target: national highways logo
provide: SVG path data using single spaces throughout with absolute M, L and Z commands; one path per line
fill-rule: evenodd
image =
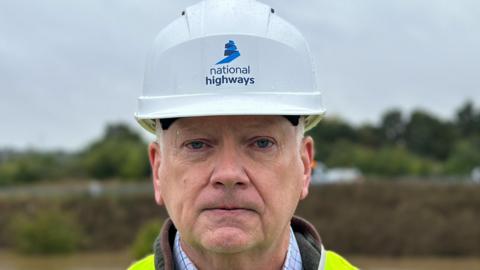
M 234 66 L 224 65 L 232 62 L 240 56 L 240 52 L 237 47 L 233 40 L 229 40 L 225 45 L 224 58 L 216 63 L 214 67 L 210 68 L 209 73 L 206 77 L 206 85 L 220 86 L 224 84 L 233 84 L 242 85 L 246 86 L 255 84 L 255 77 L 250 77 L 251 69 L 250 65 L 246 66 Z
M 229 42 L 225 44 L 225 49 L 224 54 L 225 58 L 220 61 L 216 63 L 216 65 L 229 63 L 240 56 L 240 53 L 237 48 L 234 41 L 230 40 L 229 41 Z

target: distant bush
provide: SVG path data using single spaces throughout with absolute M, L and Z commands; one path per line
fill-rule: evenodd
M 374 149 L 361 145 L 356 144 L 346 141 L 340 141 L 332 145 L 334 149 L 326 161 L 326 165 L 333 167 L 342 167 L 346 166 L 359 168 L 364 173 L 370 175 L 392 176 L 409 175 L 414 175 L 419 176 L 436 174 L 439 166 L 434 161 L 416 156 L 403 147 L 399 146 L 385 146 L 379 149 Z
M 361 254 L 381 256 L 480 256 L 480 217 L 477 212 L 480 207 L 480 186 L 474 185 L 448 184 L 435 184 L 431 182 L 396 182 L 392 183 L 369 181 L 362 184 L 312 186 L 308 197 L 300 203 L 296 213 L 301 216 L 306 218 L 318 228 L 324 244 L 332 250 L 347 254 Z
M 391 181 L 385 179 L 380 181 L 367 181 L 357 184 L 327 185 L 311 186 L 308 197 L 299 204 L 296 214 L 306 218 L 318 228 L 324 244 L 332 250 L 347 254 L 363 254 L 371 256 L 463 256 L 480 257 L 480 185 L 453 183 L 435 183 L 435 180 L 419 182 L 411 181 Z M 167 218 L 167 212 L 153 202 L 151 193 L 116 197 L 82 197 L 62 198 L 58 200 L 32 198 L 10 199 L 0 199 L 0 249 L 11 249 L 16 238 L 29 240 L 30 245 L 40 245 L 26 235 L 25 231 L 41 231 L 34 236 L 38 238 L 47 237 L 50 233 L 67 234 L 76 231 L 71 221 L 77 221 L 88 237 L 88 242 L 77 242 L 77 246 L 94 251 L 116 251 L 126 249 L 139 250 L 134 257 L 138 258 L 152 252 L 152 244 L 162 225 L 161 221 L 143 223 L 142 220 L 151 220 L 152 217 Z M 57 226 L 63 221 L 51 221 L 55 218 L 48 218 L 50 225 L 28 225 L 44 223 L 38 221 L 38 215 L 15 217 L 15 213 L 27 213 L 33 209 L 53 209 L 58 203 L 60 209 L 66 209 L 78 219 L 68 218 L 67 225 Z M 10 226 L 24 233 L 14 232 L 7 227 L 7 219 Z M 66 216 L 55 211 L 56 215 Z
M 0 164 L 0 185 L 4 184 L 19 183 L 27 183 L 45 179 L 51 179 L 59 177 L 59 173 L 58 168 L 61 167 L 61 160 L 63 157 L 61 153 L 52 153 L 28 152 L 15 155 Z
M 132 253 L 135 259 L 139 259 L 145 257 L 153 252 L 153 245 L 154 241 L 158 235 L 163 224 L 163 222 L 159 220 L 154 220 L 147 223 L 141 227 L 139 231 L 132 247 Z
M 445 173 L 450 174 L 458 175 L 462 175 L 469 174 L 473 168 L 480 165 L 480 137 L 476 137 L 466 140 L 462 140 L 456 143 L 454 150 L 452 154 L 447 161 L 445 167 Z
M 9 225 L 14 248 L 21 253 L 32 254 L 48 254 L 69 253 L 75 251 L 79 246 L 83 238 L 83 234 L 72 216 L 57 210 L 44 210 L 31 216 L 23 214 L 13 217 Z

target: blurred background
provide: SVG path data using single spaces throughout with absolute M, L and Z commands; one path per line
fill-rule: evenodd
M 305 1 L 263 0 L 275 9 L 277 14 L 294 24 L 309 41 L 328 113 L 326 119 L 309 134 L 316 139 L 316 160 L 310 196 L 300 204 L 297 213 L 313 222 L 319 230 L 326 247 L 342 254 L 362 269 L 382 270 L 429 269 L 480 269 L 480 65 L 480 2 L 472 0 L 363 1 L 343 0 Z M 151 244 L 166 216 L 165 211 L 154 204 L 146 147 L 153 138 L 142 131 L 133 118 L 137 98 L 141 92 L 146 55 L 158 31 L 180 15 L 184 8 L 197 2 L 193 0 L 162 1 L 60 0 L 0 0 L 0 269 L 16 270 L 25 269 L 124 269 L 134 260 L 150 252 Z

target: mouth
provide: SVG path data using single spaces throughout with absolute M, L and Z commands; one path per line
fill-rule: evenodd
M 237 214 L 250 213 L 254 212 L 254 210 L 246 208 L 236 207 L 216 207 L 212 208 L 208 208 L 203 211 L 208 212 L 214 214 L 228 215 L 230 214 L 234 215 Z
M 254 211 L 251 209 L 239 207 L 211 207 L 213 208 L 208 208 L 204 210 L 207 211 L 217 210 L 228 211 L 236 211 L 241 210 L 250 211 Z

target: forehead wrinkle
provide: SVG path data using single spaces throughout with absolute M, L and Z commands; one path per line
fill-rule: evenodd
M 205 123 L 200 122 L 202 121 L 197 121 L 188 123 L 184 123 L 179 121 L 177 121 L 168 129 L 175 132 L 175 138 L 177 138 L 182 135 L 186 135 L 193 134 L 193 135 L 200 134 L 208 136 L 212 135 L 208 128 L 205 127 Z
M 183 126 L 179 127 L 176 127 L 175 129 L 177 137 L 178 135 L 187 134 L 207 134 L 208 136 L 209 131 L 205 127 L 189 126 Z
M 266 130 L 272 127 L 273 128 L 277 127 L 276 126 L 276 121 L 267 121 L 269 122 L 255 123 L 250 123 L 242 127 L 248 130 Z
M 184 119 L 187 121 L 177 121 L 171 126 L 170 130 L 176 130 L 178 137 L 178 132 L 185 135 L 192 134 L 199 134 L 211 137 L 220 135 L 219 133 L 230 130 L 236 133 L 269 131 L 281 131 L 281 134 L 285 132 L 286 124 L 291 125 L 287 120 L 280 117 L 263 117 L 258 119 L 249 117 L 243 118 L 244 119 L 233 116 L 231 116 L 237 119 L 231 121 L 230 118 L 219 118 L 213 121 L 208 117 L 204 119 Z M 286 123 L 281 123 L 283 119 Z
M 247 123 L 244 127 L 245 129 L 259 131 L 257 130 L 263 131 L 261 130 L 270 131 L 278 131 L 286 135 L 290 129 L 295 130 L 295 127 L 290 124 L 287 120 L 279 117 L 280 118 L 272 118 L 271 121 L 256 121 L 251 123 Z

